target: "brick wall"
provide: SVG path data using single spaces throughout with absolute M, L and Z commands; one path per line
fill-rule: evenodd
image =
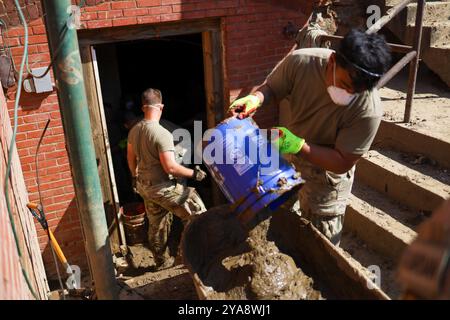
M 292 40 L 285 39 L 281 31 L 289 20 L 300 26 L 306 21 L 306 16 L 298 10 L 292 10 L 292 2 L 287 6 L 282 5 L 284 1 L 254 0 L 153 0 L 87 1 L 81 11 L 82 28 L 99 29 L 125 25 L 146 24 L 217 17 L 223 17 L 225 37 L 226 59 L 228 82 L 224 84 L 230 91 L 231 98 L 244 93 L 253 86 L 261 83 L 274 66 L 289 50 L 293 45 Z M 70 263 L 86 266 L 80 223 L 75 204 L 73 187 L 56 92 L 46 95 L 24 95 L 19 116 L 18 148 L 28 192 L 31 200 L 37 200 L 37 189 L 35 176 L 34 153 L 40 133 L 48 117 L 52 120 L 40 153 L 41 186 L 43 191 L 44 204 L 49 218 L 49 223 Z M 50 59 L 45 30 L 42 18 L 35 19 L 28 14 L 30 38 L 30 64 L 37 66 L 47 65 Z M 19 26 L 12 26 L 9 32 L 9 41 L 17 65 L 21 57 L 23 41 L 23 29 Z M 48 274 L 53 276 L 53 264 L 45 235 L 38 227 L 38 234 Z M 276 122 L 278 110 L 267 110 L 256 117 L 261 126 L 267 127 Z M 23 7 L 28 11 L 30 4 L 37 7 L 38 12 L 42 11 L 38 1 L 27 1 L 28 5 Z M 6 18 L 14 16 L 14 10 L 7 9 Z M 6 4 L 10 0 L 0 1 L 0 9 Z M 12 108 L 13 100 L 8 98 L 8 107 Z M 14 90 L 10 90 L 8 96 L 13 97 Z M 309 1 L 298 1 L 305 4 Z

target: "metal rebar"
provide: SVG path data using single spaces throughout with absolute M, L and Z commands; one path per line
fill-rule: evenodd
M 416 57 L 417 53 L 416 51 L 412 51 L 407 54 L 392 67 L 380 80 L 377 85 L 378 90 L 379 89 L 383 87 L 397 74 L 409 63 Z
M 413 46 L 396 44 L 392 43 L 387 43 L 387 44 L 393 52 L 404 53 L 409 53 L 412 49 L 413 51 Z M 343 36 L 331 35 L 322 35 L 318 37 L 320 37 L 320 41 L 335 41 L 342 40 L 343 38 Z
M 418 68 L 420 59 L 422 36 L 423 26 L 423 22 L 426 0 L 418 0 L 417 6 L 417 10 L 415 26 L 415 33 L 413 46 L 415 51 L 417 52 L 415 59 L 413 59 L 410 65 L 410 71 L 409 75 L 407 96 L 406 101 L 404 118 L 404 122 L 410 122 L 411 116 L 413 101 L 416 85 Z

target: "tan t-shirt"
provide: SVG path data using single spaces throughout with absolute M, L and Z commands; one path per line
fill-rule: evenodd
M 288 129 L 308 142 L 325 146 L 334 147 L 346 153 L 361 155 L 368 151 L 378 129 L 382 115 L 382 108 L 377 89 L 360 93 L 349 106 L 338 106 L 330 99 L 325 81 L 327 64 L 329 57 L 333 51 L 325 48 L 308 48 L 296 50 L 290 55 L 269 75 L 267 83 L 279 101 L 286 97 L 290 101 L 291 115 Z
M 137 157 L 137 174 L 140 178 L 151 181 L 154 183 L 160 183 L 170 179 L 169 175 L 164 170 L 159 159 L 159 152 L 175 151 L 173 139 L 173 135 L 166 129 L 160 125 L 158 121 L 149 121 L 144 119 L 134 126 L 130 131 L 128 137 L 128 143 L 132 144 L 133 150 Z

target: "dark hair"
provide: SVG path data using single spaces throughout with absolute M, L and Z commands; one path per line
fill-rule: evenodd
M 381 77 L 388 69 L 391 63 L 391 57 L 390 50 L 383 35 L 375 34 L 369 34 L 357 29 L 352 29 L 342 40 L 336 56 L 337 64 L 347 70 L 351 76 L 353 88 L 357 92 L 373 89 Z
M 141 98 L 143 106 L 144 105 L 149 105 L 158 104 L 162 102 L 162 94 L 160 90 L 149 88 L 143 92 Z

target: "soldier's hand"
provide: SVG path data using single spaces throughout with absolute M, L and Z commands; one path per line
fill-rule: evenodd
M 261 101 L 260 100 L 257 96 L 253 95 L 249 95 L 242 98 L 238 99 L 233 102 L 229 108 L 229 113 L 234 116 L 236 116 L 241 119 L 243 119 L 252 116 L 261 105 Z
M 305 143 L 304 139 L 293 134 L 291 131 L 284 127 L 276 127 L 271 130 L 278 130 L 276 137 L 272 137 L 272 142 L 281 154 L 297 154 L 301 149 Z
M 207 176 L 207 173 L 205 171 L 201 170 L 199 166 L 197 164 L 194 169 L 193 179 L 197 180 L 195 181 L 200 181 L 204 180 Z

